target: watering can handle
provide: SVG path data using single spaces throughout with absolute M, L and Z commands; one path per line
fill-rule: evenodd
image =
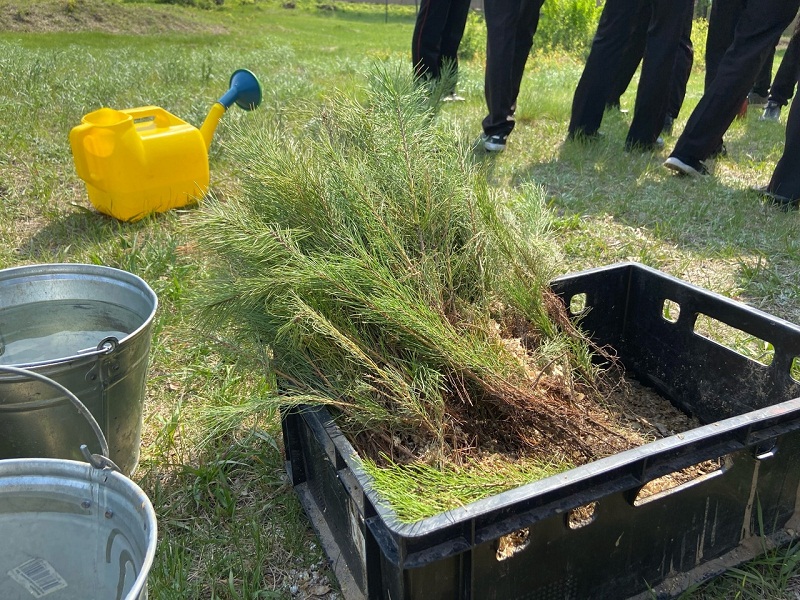
M 96 463 L 104 463 L 119 471 L 119 468 L 108 458 L 110 454 L 108 443 L 99 425 L 94 417 L 84 404 L 69 390 L 59 383 L 42 374 L 27 369 L 6 365 L 0 365 L 0 372 L 4 372 L 34 379 L 51 386 L 66 396 L 78 411 L 88 422 L 96 436 L 100 444 L 102 456 L 89 461 L 93 466 L 97 467 Z M 85 445 L 80 448 L 85 457 L 88 452 L 88 449 L 84 451 Z
M 161 107 L 153 106 L 136 107 L 119 111 L 131 116 L 135 121 L 145 119 L 152 119 L 157 127 L 162 128 L 167 128 L 172 124 L 174 117 L 167 111 Z
M 72 128 L 69 135 L 70 144 L 72 148 L 72 153 L 77 173 L 79 177 L 85 181 L 88 181 L 93 179 L 90 169 L 86 151 L 84 149 L 84 140 L 88 134 L 92 131 L 93 127 L 91 124 L 83 123 Z

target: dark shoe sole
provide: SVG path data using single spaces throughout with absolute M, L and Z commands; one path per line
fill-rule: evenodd
M 769 191 L 768 186 L 764 186 L 757 186 L 751 187 L 751 190 L 756 193 L 769 203 L 785 212 L 800 209 L 800 198 L 792 199 Z

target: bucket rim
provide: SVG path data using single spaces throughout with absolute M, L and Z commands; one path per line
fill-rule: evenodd
M 129 285 L 139 291 L 148 300 L 150 305 L 148 314 L 142 319 L 142 323 L 132 331 L 117 341 L 116 347 L 137 336 L 143 331 L 151 326 L 158 308 L 158 298 L 155 292 L 145 280 L 137 275 L 125 270 L 109 266 L 84 263 L 38 263 L 0 269 L 0 283 L 29 278 L 33 280 L 55 275 L 67 278 L 71 275 L 87 275 L 93 277 L 104 278 L 113 282 Z M 30 369 L 61 365 L 78 361 L 89 362 L 94 360 L 98 353 L 75 354 L 37 361 L 10 364 L 9 366 Z M 106 351 L 100 354 L 106 354 L 111 353 Z
M 17 459 L 0 459 L 0 485 L 5 478 L 31 477 L 35 481 L 39 481 L 41 476 L 49 476 L 62 477 L 69 480 L 109 487 L 119 492 L 130 493 L 129 499 L 131 506 L 141 509 L 149 525 L 146 535 L 146 548 L 138 574 L 124 600 L 137 600 L 146 587 L 148 577 L 154 562 L 157 545 L 157 532 L 158 524 L 154 508 L 150 499 L 136 482 L 119 472 L 111 469 L 97 469 L 88 463 L 65 459 L 43 458 L 19 458 Z

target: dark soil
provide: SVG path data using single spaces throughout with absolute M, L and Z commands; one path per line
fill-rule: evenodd
M 674 406 L 653 390 L 627 378 L 611 352 L 596 347 L 595 352 L 605 358 L 607 369 L 594 379 L 576 376 L 568 359 L 554 361 L 543 369 L 530 365 L 525 384 L 501 384 L 470 388 L 461 374 L 449 376 L 452 395 L 447 402 L 444 430 L 437 442 L 423 432 L 401 435 L 382 434 L 373 430 L 352 436 L 359 453 L 381 465 L 386 456 L 394 462 L 422 461 L 435 463 L 442 460 L 460 464 L 504 457 L 510 462 L 541 459 L 580 465 L 698 427 L 700 423 Z M 497 321 L 497 335 L 507 349 L 526 364 L 530 349 L 540 343 L 532 329 L 518 319 L 505 319 L 500 315 Z M 712 461 L 654 481 L 638 494 L 638 501 L 717 469 L 719 465 Z M 582 336 L 572 325 L 561 302 L 546 300 L 551 318 L 571 335 Z

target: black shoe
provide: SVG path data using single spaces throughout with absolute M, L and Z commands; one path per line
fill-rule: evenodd
M 489 152 L 501 152 L 506 149 L 507 135 L 486 135 L 485 133 L 481 135 L 480 140 L 485 150 Z
M 775 193 L 770 191 L 768 185 L 762 186 L 755 186 L 750 189 L 755 192 L 769 203 L 783 211 L 788 212 L 792 210 L 798 210 L 800 207 L 800 198 L 792 199 Z
M 651 152 L 663 149 L 664 145 L 664 141 L 662 137 L 658 137 L 655 142 L 647 143 L 627 139 L 625 143 L 624 148 L 626 152 L 638 151 L 643 152 Z
M 778 121 L 780 116 L 781 110 L 781 105 L 774 101 L 769 101 L 766 106 L 762 115 L 759 119 L 759 121 Z
M 752 91 L 747 95 L 749 106 L 762 106 L 768 103 L 768 97 L 760 95 L 756 92 Z
M 679 158 L 675 156 L 669 156 L 663 164 L 667 168 L 677 172 L 678 174 L 692 177 L 696 177 L 710 174 L 707 168 L 701 161 L 685 158 Z
M 720 144 L 713 150 L 709 156 L 710 159 L 726 158 L 728 155 L 726 147 L 724 142 L 720 142 Z

